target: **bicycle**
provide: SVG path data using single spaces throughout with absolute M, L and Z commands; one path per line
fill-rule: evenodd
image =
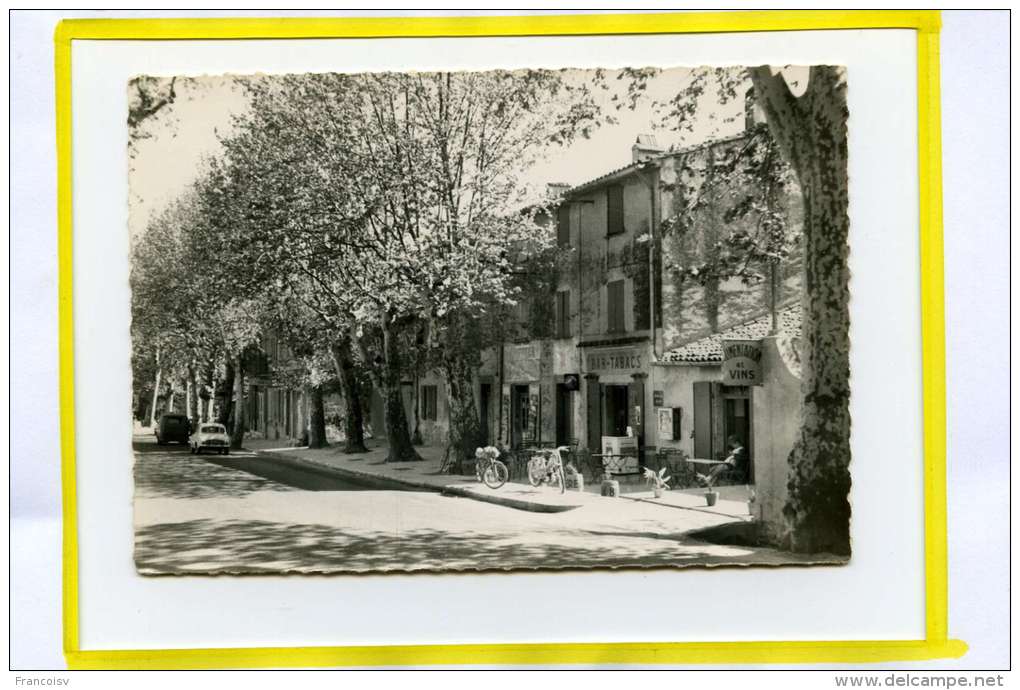
M 498 489 L 508 481 L 509 471 L 506 465 L 498 459 L 499 450 L 492 446 L 477 449 L 475 454 L 476 458 L 476 476 L 479 482 L 483 483 L 491 489 Z
M 546 449 L 532 456 L 528 463 L 528 479 L 532 486 L 538 486 L 544 483 L 558 483 L 561 493 L 565 492 L 566 486 L 564 468 L 561 452 L 570 450 L 570 446 L 561 446 L 554 449 Z

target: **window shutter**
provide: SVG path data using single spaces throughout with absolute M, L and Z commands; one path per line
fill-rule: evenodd
M 616 302 L 616 318 L 617 330 L 621 332 L 625 331 L 625 319 L 624 304 L 625 300 L 624 296 L 625 292 L 625 282 L 622 280 L 618 282 Z
M 570 337 L 569 302 L 570 290 L 557 292 L 556 307 L 556 338 L 565 338 Z
M 564 203 L 557 209 L 557 244 L 561 247 L 566 247 L 570 246 L 570 208 L 568 204 Z
M 712 382 L 694 382 L 694 458 L 710 459 L 712 455 Z
M 613 235 L 625 232 L 624 223 L 623 190 L 623 185 L 614 185 L 607 188 L 607 235 Z
M 625 331 L 624 308 L 624 290 L 625 280 L 611 281 L 607 286 L 608 296 L 608 307 L 607 311 L 608 321 L 608 331 L 614 333 Z

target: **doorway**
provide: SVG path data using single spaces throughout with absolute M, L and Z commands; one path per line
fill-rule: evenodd
M 732 387 L 722 386 L 723 402 L 723 434 L 725 453 L 729 453 L 729 437 L 736 437 L 745 450 L 747 459 L 748 484 L 754 482 L 753 435 L 752 416 L 752 389 L 748 387 Z
M 612 384 L 603 384 L 603 436 L 625 436 L 629 418 L 628 395 L 629 387 L 625 384 L 620 385 Z
M 511 390 L 511 447 L 519 448 L 526 439 L 530 439 L 529 418 L 530 405 L 529 386 L 525 385 L 512 385 Z
M 570 445 L 574 439 L 573 416 L 573 392 L 564 384 L 557 384 L 555 405 L 556 413 L 556 446 Z
M 481 444 L 487 446 L 490 442 L 490 416 L 491 394 L 492 385 L 488 383 L 482 383 L 480 386 L 479 407 L 481 438 Z

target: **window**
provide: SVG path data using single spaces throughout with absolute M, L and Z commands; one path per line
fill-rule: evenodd
M 556 293 L 555 315 L 556 333 L 556 338 L 567 338 L 571 337 L 570 328 L 570 290 L 563 290 Z
M 624 221 L 624 212 L 623 189 L 623 185 L 614 185 L 607 188 L 607 235 L 613 235 L 620 234 L 625 232 Z
M 531 304 L 530 300 L 521 297 L 516 306 L 516 314 L 515 314 L 518 327 L 527 331 L 531 325 Z
M 625 280 L 618 280 L 607 283 L 608 303 L 607 311 L 608 321 L 608 332 L 613 333 L 625 332 L 624 305 L 624 294 Z
M 564 202 L 558 209 L 557 214 L 557 245 L 560 247 L 570 247 L 570 206 Z
M 421 388 L 421 419 L 429 421 L 437 421 L 437 386 L 433 385 L 423 385 Z

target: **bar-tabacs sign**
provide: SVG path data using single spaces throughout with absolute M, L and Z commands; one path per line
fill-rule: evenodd
M 762 385 L 761 370 L 761 360 L 762 352 L 760 340 L 724 340 L 722 344 L 723 354 L 722 372 L 724 384 L 737 386 Z

